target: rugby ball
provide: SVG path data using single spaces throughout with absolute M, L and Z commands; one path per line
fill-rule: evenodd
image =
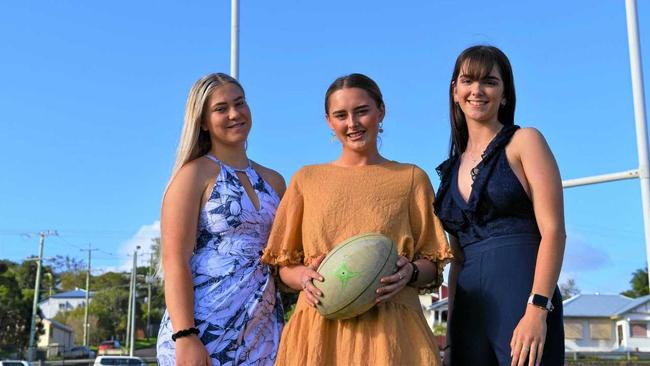
M 396 270 L 397 252 L 396 247 L 391 239 L 384 235 L 376 233 L 367 233 L 352 237 L 337 245 L 329 252 L 317 270 L 325 280 L 322 282 L 314 280 L 314 285 L 322 291 L 317 309 L 321 315 L 328 319 L 348 319 L 364 313 L 375 305 L 377 288 L 381 287 L 380 278 L 393 274 Z

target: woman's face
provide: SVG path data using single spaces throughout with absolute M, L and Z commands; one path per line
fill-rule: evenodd
M 498 112 L 501 105 L 506 102 L 503 97 L 504 93 L 504 87 L 500 71 L 495 65 L 489 74 L 484 78 L 480 80 L 475 80 L 463 72 L 467 68 L 463 66 L 459 75 L 455 81 L 453 92 L 454 96 L 454 100 L 459 106 L 463 112 L 467 121 L 479 122 L 483 123 L 488 122 L 493 122 L 498 120 Z
M 383 108 L 378 107 L 376 102 L 370 97 L 366 91 L 360 88 L 343 88 L 331 94 L 328 101 L 328 113 L 326 117 L 329 125 L 332 130 L 341 143 L 344 150 L 349 150 L 360 153 L 367 152 L 375 152 L 377 148 L 377 137 L 379 130 L 379 125 L 383 119 L 384 115 Z
M 246 102 L 243 91 L 236 85 L 232 83 L 226 83 L 213 91 L 209 98 L 204 114 L 202 129 L 209 132 L 213 142 L 228 145 L 244 144 L 250 131 L 252 121 L 250 110 Z

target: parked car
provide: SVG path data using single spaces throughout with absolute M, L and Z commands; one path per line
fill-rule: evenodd
M 20 360 L 2 360 L 4 361 L 0 361 L 0 366 L 31 366 L 29 362 L 28 361 Z
M 123 351 L 119 342 L 120 341 L 114 340 L 110 340 L 108 341 L 104 341 L 99 344 L 97 354 L 100 355 L 120 355 L 124 352 Z
M 79 358 L 84 359 L 95 358 L 96 354 L 93 350 L 86 346 L 76 346 L 78 347 L 73 347 L 69 350 L 62 353 L 63 358 Z
M 142 359 L 138 357 L 128 356 L 100 356 L 95 359 L 94 366 L 115 365 L 140 366 L 148 366 Z

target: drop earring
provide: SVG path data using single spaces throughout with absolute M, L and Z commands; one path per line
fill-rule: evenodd
M 335 143 L 337 141 L 337 137 L 335 133 L 332 130 L 330 138 L 330 143 Z

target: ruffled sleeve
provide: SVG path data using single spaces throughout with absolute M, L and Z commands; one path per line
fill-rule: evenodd
M 409 214 L 411 229 L 414 241 L 414 259 L 418 259 L 423 258 L 432 261 L 437 267 L 437 278 L 423 289 L 428 292 L 433 290 L 441 285 L 443 281 L 443 271 L 444 267 L 453 257 L 449 246 L 448 241 L 440 221 L 434 214 L 433 208 L 434 198 L 434 192 L 430 181 L 426 173 L 418 167 L 414 167 L 413 172 L 412 188 L 410 193 Z
M 278 207 L 270 235 L 263 255 L 261 259 L 263 263 L 280 266 L 284 266 L 303 263 L 304 254 L 303 249 L 303 239 L 302 232 L 304 201 L 301 186 L 301 171 L 298 171 L 292 179 Z

